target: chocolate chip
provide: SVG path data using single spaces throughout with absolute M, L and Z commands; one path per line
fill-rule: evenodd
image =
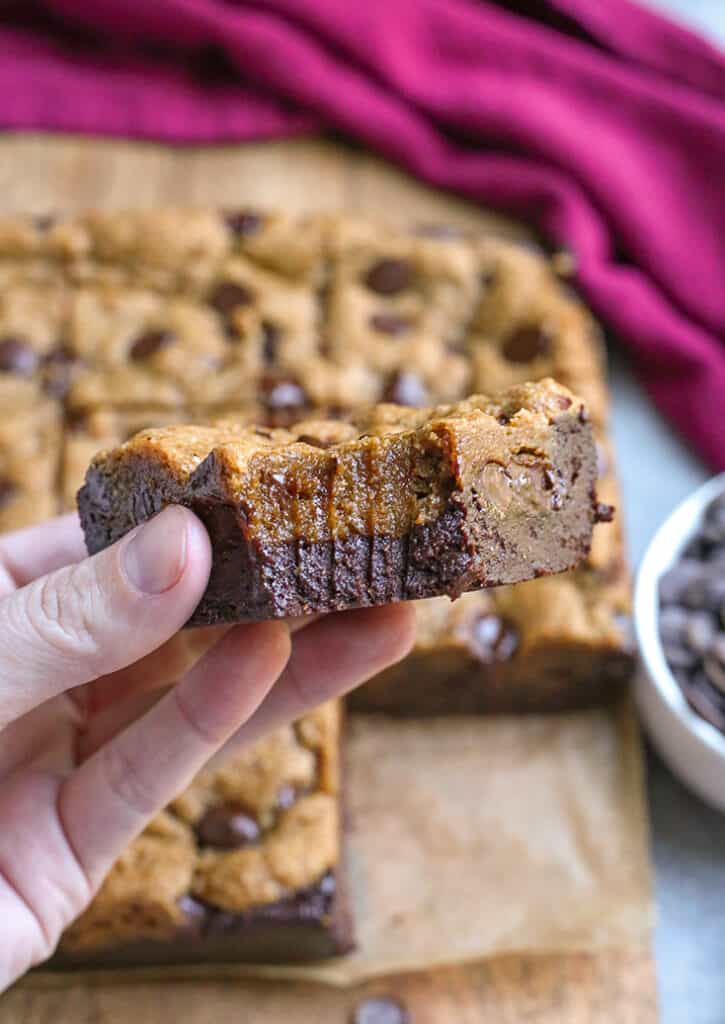
M 383 400 L 401 405 L 416 407 L 424 406 L 429 402 L 430 397 L 426 387 L 418 375 L 410 371 L 399 371 L 389 380 L 383 395 Z
M 491 288 L 496 283 L 498 276 L 498 269 L 495 267 L 489 267 L 482 271 L 479 276 L 479 281 L 481 288 L 485 291 Z
M 7 504 L 13 497 L 17 490 L 16 485 L 11 481 L 5 478 L 0 478 L 0 508 Z
M 307 396 L 301 385 L 291 378 L 265 378 L 259 383 L 265 404 L 271 410 L 280 410 L 303 409 L 307 403 Z
M 249 305 L 253 300 L 254 296 L 250 289 L 243 285 L 235 282 L 228 281 L 218 284 L 208 298 L 209 304 L 225 317 L 229 318 L 237 307 Z
M 560 511 L 563 507 L 564 501 L 563 497 L 561 493 L 557 491 L 552 494 L 550 500 L 550 508 L 554 511 Z
M 29 343 L 20 338 L 13 336 L 6 336 L 0 340 L 0 372 L 10 373 L 19 376 L 32 376 L 38 364 L 38 355 Z
M 199 933 L 202 929 L 208 916 L 208 909 L 198 901 L 189 895 L 182 895 L 176 903 L 184 916 L 183 930 L 188 933 L 195 934 Z
M 542 325 L 535 324 L 521 326 L 508 335 L 502 347 L 503 356 L 511 362 L 520 363 L 529 362 L 539 357 L 548 355 L 551 348 L 552 336 Z
M 725 697 L 711 683 L 704 673 L 695 673 L 691 678 L 678 680 L 682 688 L 685 697 L 690 705 L 698 714 L 721 732 L 725 732 Z
M 682 603 L 692 609 L 713 609 L 718 607 L 721 601 L 725 600 L 725 576 L 717 570 L 711 570 L 707 563 L 701 563 L 701 573 L 690 581 L 685 587 L 681 596 Z
M 716 688 L 725 701 L 725 664 L 714 657 L 705 657 L 703 665 L 704 671 L 711 685 Z
M 671 667 L 687 669 L 694 668 L 699 660 L 697 654 L 689 648 L 683 645 L 681 646 L 674 643 L 668 643 L 663 641 L 663 652 L 668 663 Z
M 375 264 L 369 269 L 364 278 L 365 285 L 374 292 L 384 295 L 393 295 L 405 290 L 411 286 L 413 279 L 413 269 L 410 263 L 404 260 L 394 259 L 384 259 Z
M 336 892 L 337 886 L 336 878 L 333 872 L 327 872 L 320 880 L 318 884 L 320 890 L 324 895 L 331 896 Z
M 37 231 L 41 233 L 46 233 L 53 227 L 56 222 L 56 218 L 51 215 L 41 215 L 34 218 L 34 225 Z
M 659 585 L 659 596 L 663 604 L 675 603 L 681 601 L 685 588 L 701 573 L 702 568 L 699 562 L 692 559 L 682 559 L 660 578 Z
M 545 468 L 542 473 L 542 478 L 543 488 L 546 490 L 552 490 L 554 487 L 556 482 L 556 478 L 551 470 L 547 468 Z
M 395 314 L 382 313 L 371 315 L 369 322 L 371 327 L 378 332 L 388 334 L 392 336 L 400 336 L 408 332 L 411 327 L 411 323 L 409 319 Z
M 267 365 L 273 364 L 276 359 L 280 332 L 277 326 L 266 320 L 261 323 L 262 341 L 262 353 L 264 361 Z
M 260 834 L 258 823 L 242 808 L 234 804 L 223 804 L 207 811 L 196 827 L 200 842 L 220 849 L 233 849 L 249 845 L 258 841 Z
M 615 511 L 614 506 L 600 502 L 596 504 L 594 512 L 594 518 L 596 523 L 608 523 L 614 521 Z
M 375 996 L 364 999 L 354 1007 L 350 1020 L 352 1024 L 408 1024 L 409 1016 L 404 1006 L 396 1000 L 385 996 Z
M 704 660 L 704 670 L 707 677 L 711 683 L 725 699 L 725 631 L 711 641 L 708 655 Z
M 687 611 L 679 606 L 674 605 L 661 608 L 659 616 L 659 627 L 660 635 L 664 643 L 678 645 L 683 643 L 690 617 Z
M 148 330 L 136 338 L 132 344 L 129 353 L 130 359 L 136 362 L 141 362 L 175 343 L 177 337 L 173 332 L 162 329 Z
M 60 399 L 66 395 L 71 383 L 74 369 L 79 365 L 79 360 L 69 351 L 62 346 L 49 354 L 44 361 L 45 372 L 44 391 L 51 397 Z
M 480 616 L 473 622 L 470 635 L 470 646 L 477 659 L 484 664 L 492 664 L 510 659 L 518 648 L 518 632 L 513 624 L 495 614 L 488 613 Z
M 684 634 L 685 643 L 694 653 L 701 657 L 707 654 L 714 642 L 717 630 L 715 619 L 708 612 L 700 611 L 689 614 Z
M 283 784 L 277 792 L 276 801 L 276 805 L 279 810 L 286 810 L 293 806 L 297 798 L 297 792 L 294 786 L 290 784 Z
M 225 215 L 225 222 L 232 234 L 238 237 L 247 237 L 254 234 L 261 228 L 262 222 L 262 217 L 258 214 L 250 210 L 241 210 L 239 211 L 231 212 Z
M 714 499 L 708 506 L 705 513 L 701 535 L 704 540 L 709 544 L 718 544 L 725 543 L 725 493 Z

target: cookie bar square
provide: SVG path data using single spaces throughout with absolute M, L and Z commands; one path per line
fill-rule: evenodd
M 595 424 L 604 425 L 607 417 L 607 394 L 605 380 L 605 354 L 601 331 L 589 311 L 557 276 L 554 264 L 533 247 L 493 238 L 484 238 L 474 243 L 481 284 L 481 289 L 466 339 L 466 349 L 471 362 L 471 390 L 498 390 L 526 381 L 552 377 L 573 390 L 583 398 Z
M 340 770 L 341 706 L 333 701 L 304 716 L 296 724 L 280 728 L 250 747 L 220 756 L 132 842 L 117 861 L 90 906 L 65 933 L 52 967 L 199 962 L 300 962 L 338 955 L 352 948 L 353 938 L 344 875 Z
M 8 381 L 0 378 L 0 401 L 5 414 L 0 432 L 0 532 L 12 530 L 42 522 L 58 513 L 57 475 L 61 444 L 61 419 L 59 406 L 49 398 L 38 398 L 32 383 L 28 381 Z
M 326 294 L 325 355 L 334 365 L 357 361 L 368 372 L 361 401 L 388 401 L 411 406 L 423 406 L 457 399 L 471 392 L 469 363 L 461 347 L 481 287 L 474 249 L 458 239 L 429 238 L 422 235 L 386 230 L 370 222 L 341 217 L 332 230 L 330 279 Z
M 195 625 L 282 617 L 447 594 L 519 581 L 572 568 L 589 550 L 593 524 L 602 513 L 595 496 L 596 452 L 585 409 L 578 399 L 551 381 L 510 390 L 497 398 L 475 397 L 457 405 L 420 410 L 384 404 L 359 413 L 349 421 L 304 421 L 284 431 L 232 423 L 211 427 L 180 427 L 143 433 L 94 459 L 79 495 L 79 509 L 89 551 L 99 551 L 169 503 L 182 503 L 195 510 L 207 527 L 212 542 L 213 566 L 208 588 L 190 623 Z

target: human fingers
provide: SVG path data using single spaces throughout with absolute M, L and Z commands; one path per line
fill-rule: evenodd
M 70 514 L 47 521 L 39 525 L 19 530 L 0 536 L 0 597 L 42 575 L 79 561 L 85 557 L 86 549 L 77 514 Z
M 49 698 L 137 661 L 169 639 L 187 620 L 206 588 L 211 562 L 210 542 L 202 524 L 189 510 L 171 506 L 103 552 L 45 575 L 0 600 L 0 728 Z
M 413 608 L 405 603 L 326 615 L 294 636 L 291 656 L 285 670 L 258 710 L 233 738 L 233 745 L 250 743 L 277 726 L 297 719 L 307 711 L 333 697 L 342 695 L 406 655 L 415 640 L 415 622 Z
M 69 843 L 91 883 L 97 885 L 125 845 L 143 828 L 147 821 L 183 789 L 214 752 L 254 712 L 284 668 L 290 653 L 289 631 L 283 623 L 271 622 L 234 628 L 192 668 L 182 681 L 140 718 L 87 759 L 62 786 L 57 805 Z

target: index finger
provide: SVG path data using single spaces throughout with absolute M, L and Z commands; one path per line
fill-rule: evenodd
M 0 566 L 10 578 L 16 587 L 22 587 L 36 578 L 86 558 L 87 553 L 78 515 L 72 513 L 49 520 L 42 524 L 22 529 L 0 536 Z

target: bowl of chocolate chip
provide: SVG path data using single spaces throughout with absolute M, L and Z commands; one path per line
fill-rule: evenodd
M 635 625 L 642 662 L 636 684 L 637 705 L 653 743 L 673 771 L 703 799 L 725 812 L 725 473 L 706 483 L 674 510 L 655 535 L 640 566 L 635 593 Z

